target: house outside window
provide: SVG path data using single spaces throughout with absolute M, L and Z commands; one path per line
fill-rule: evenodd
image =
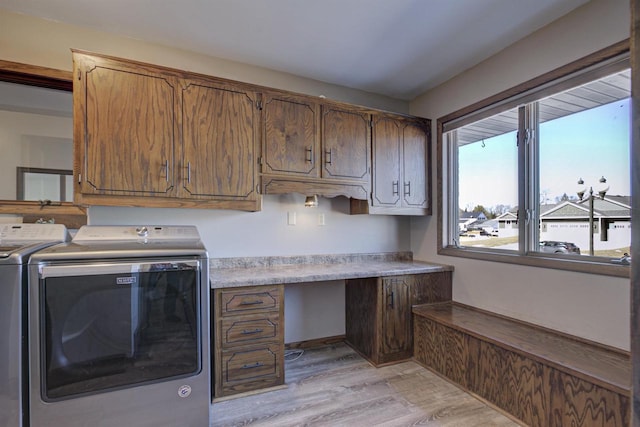
M 631 234 L 630 149 L 630 68 L 627 49 L 616 46 L 532 81 L 483 102 L 438 120 L 439 141 L 442 160 L 439 172 L 443 179 L 441 212 L 443 219 L 439 252 L 444 254 L 614 275 L 627 276 Z M 480 213 L 487 218 L 473 227 L 462 219 Z M 490 232 L 481 223 L 491 224 Z

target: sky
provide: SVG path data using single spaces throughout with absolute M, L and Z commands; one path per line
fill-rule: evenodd
M 630 100 L 626 99 L 570 115 L 540 124 L 540 193 L 547 203 L 553 203 L 565 193 L 575 197 L 578 186 L 577 181 L 582 177 L 587 187 L 592 186 L 597 192 L 600 177 L 604 175 L 610 188 L 608 195 L 630 195 Z M 516 135 L 515 131 L 478 142 L 465 145 L 459 148 L 459 206 L 470 210 L 478 204 L 488 208 L 499 204 L 517 206 L 517 156 Z

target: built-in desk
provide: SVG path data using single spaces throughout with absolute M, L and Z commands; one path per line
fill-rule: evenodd
M 216 398 L 284 383 L 284 285 L 345 280 L 346 342 L 376 366 L 413 357 L 412 305 L 451 300 L 451 266 L 412 260 L 411 252 L 392 253 L 294 256 L 284 257 L 225 258 L 211 259 L 212 317 L 214 368 L 214 391 Z
M 210 273 L 211 287 L 214 289 L 245 286 L 261 286 L 277 284 L 303 283 L 324 281 L 420 274 L 447 271 L 454 271 L 452 266 L 431 263 L 413 260 L 410 252 L 393 253 L 320 255 L 275 257 L 233 258 L 215 258 L 210 260 Z

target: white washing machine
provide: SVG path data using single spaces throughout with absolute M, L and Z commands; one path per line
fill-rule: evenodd
M 58 243 L 68 241 L 69 237 L 66 227 L 61 224 L 0 224 L 0 423 L 1 427 L 28 427 L 28 411 L 25 410 L 26 396 L 28 390 L 27 377 L 28 362 L 26 360 L 28 354 L 26 325 L 27 321 L 26 299 L 27 291 L 27 266 L 30 256 L 40 250 Z

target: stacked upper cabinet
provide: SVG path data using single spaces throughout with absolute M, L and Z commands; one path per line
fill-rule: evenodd
M 426 119 L 379 113 L 373 115 L 372 126 L 373 171 L 371 200 L 368 205 L 353 200 L 351 206 L 353 213 L 408 215 L 431 215 L 430 160 L 430 121 Z
M 137 206 L 187 207 L 208 207 L 250 210 L 260 210 L 260 199 L 257 188 L 256 152 L 259 148 L 259 124 L 258 95 L 242 85 L 229 85 L 216 79 L 198 76 L 156 66 L 74 51 L 74 138 L 75 150 L 74 173 L 76 181 L 75 199 L 78 204 Z
M 342 195 L 366 200 L 370 186 L 370 115 L 368 111 L 355 107 L 310 97 L 272 93 L 266 95 L 263 104 L 264 112 L 262 175 L 266 193 L 280 193 L 297 192 L 310 195 L 319 194 L 331 197 Z

